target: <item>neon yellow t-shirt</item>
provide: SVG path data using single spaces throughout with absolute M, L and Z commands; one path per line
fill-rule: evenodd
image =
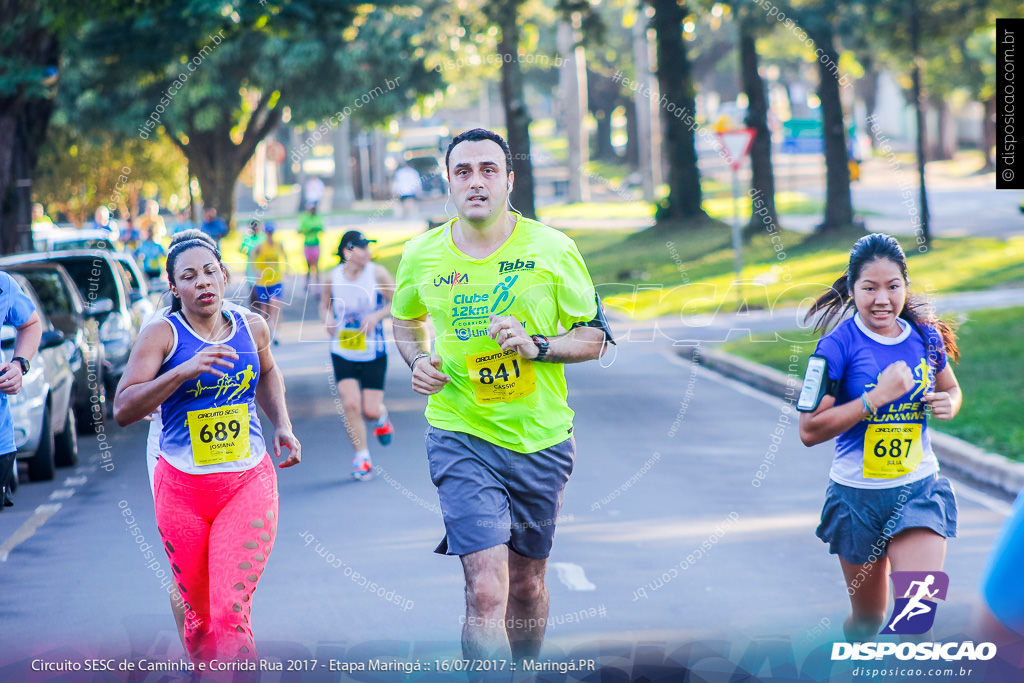
M 395 318 L 411 320 L 429 314 L 435 331 L 437 353 L 443 360 L 442 370 L 453 379 L 442 391 L 429 397 L 425 418 L 437 428 L 473 434 L 490 442 L 520 453 L 537 452 L 561 442 L 571 436 L 573 412 L 568 405 L 563 364 L 529 361 L 513 353 L 502 357 L 498 343 L 486 336 L 490 314 L 516 316 L 528 333 L 554 336 L 578 322 L 593 321 L 597 313 L 594 285 L 575 243 L 560 232 L 535 221 L 518 216 L 516 226 L 507 241 L 487 258 L 478 259 L 465 255 L 453 243 L 451 221 L 408 242 L 399 265 L 392 314 Z
M 271 245 L 264 241 L 252 252 L 252 261 L 253 273 L 256 279 L 255 284 L 259 286 L 270 286 L 282 282 L 286 268 L 286 260 L 283 248 L 277 243 Z

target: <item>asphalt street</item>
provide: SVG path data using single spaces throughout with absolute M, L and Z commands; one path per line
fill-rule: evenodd
M 838 562 L 814 535 L 827 481 L 832 446 L 805 447 L 799 442 L 795 415 L 784 403 L 675 357 L 670 338 L 633 334 L 601 362 L 567 367 L 571 404 L 576 411 L 577 460 L 566 493 L 549 567 L 550 619 L 543 660 L 559 660 L 568 653 L 598 653 L 595 663 L 622 666 L 671 651 L 710 649 L 716 654 L 699 667 L 726 668 L 768 643 L 806 673 L 809 652 L 841 639 L 848 603 Z M 279 472 L 281 507 L 277 542 L 254 601 L 253 624 L 261 657 L 269 661 L 358 661 L 387 656 L 429 662 L 457 657 L 464 602 L 460 562 L 431 552 L 444 531 L 435 491 L 429 479 L 422 437 L 424 399 L 410 390 L 408 370 L 393 354 L 388 373 L 387 403 L 397 431 L 390 447 L 372 446 L 377 475 L 366 483 L 349 479 L 351 448 L 346 439 L 324 334 L 315 315 L 302 320 L 304 291 L 292 288 L 293 304 L 273 353 L 286 375 L 289 410 L 304 451 L 301 465 Z M 0 680 L 109 680 L 105 674 L 59 677 L 31 673 L 32 661 L 83 661 L 92 657 L 183 661 L 162 580 L 170 571 L 159 545 L 145 463 L 146 424 L 120 429 L 111 420 L 106 433 L 110 457 L 103 460 L 96 439 L 82 439 L 81 465 L 60 471 L 55 482 L 22 484 L 15 507 L 0 513 L 0 573 L 7 588 L 0 599 Z M 960 533 L 948 546 L 949 597 L 936 611 L 935 640 L 960 640 L 976 605 L 979 574 L 1009 505 L 955 482 L 960 504 Z M 343 674 L 320 669 L 313 672 L 267 673 L 261 680 L 347 680 Z M 819 680 L 852 680 L 849 662 L 839 662 Z M 156 564 L 144 558 L 145 545 L 158 549 Z M 176 680 L 137 673 L 135 680 Z M 997 680 L 967 676 L 950 680 Z

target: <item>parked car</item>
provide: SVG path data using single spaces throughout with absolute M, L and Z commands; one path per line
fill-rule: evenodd
M 140 267 L 134 256 L 125 252 L 116 252 L 111 255 L 116 259 L 123 271 L 129 293 L 130 306 L 134 325 L 137 329 L 141 329 L 142 324 L 153 314 L 155 308 L 150 297 L 149 287 Z
M 133 313 L 126 274 L 112 253 L 99 250 L 77 250 L 48 252 L 37 254 L 25 254 L 0 257 L 0 268 L 16 265 L 44 261 L 59 263 L 65 268 L 75 283 L 90 313 L 99 322 L 99 336 L 104 348 L 104 377 L 108 395 L 113 394 L 125 368 L 131 347 L 137 337 L 139 328 Z
M 32 286 L 43 308 L 53 325 L 63 333 L 66 340 L 72 340 L 81 361 L 75 375 L 75 389 L 73 400 L 79 431 L 99 432 L 104 424 L 106 405 L 106 387 L 104 381 L 104 347 L 100 340 L 99 327 L 96 316 L 91 314 L 73 280 L 64 267 L 58 263 L 46 261 L 39 261 L 6 267 L 6 271 L 20 273 Z
M 24 376 L 21 392 L 8 398 L 15 434 L 15 443 L 18 459 L 27 460 L 29 478 L 34 481 L 54 479 L 56 466 L 71 466 L 77 462 L 77 435 L 75 415 L 71 399 L 74 388 L 74 376 L 70 360 L 77 352 L 72 343 L 64 339 L 63 333 L 52 325 L 29 282 L 17 272 L 11 275 L 35 304 L 43 327 L 39 351 L 31 360 L 29 372 Z M 6 359 L 13 353 L 16 331 L 14 327 L 5 325 L 0 328 L 0 346 Z
M 40 230 L 32 232 L 35 251 L 75 250 L 88 249 L 99 249 L 107 251 L 116 251 L 116 237 L 109 231 L 93 229 L 76 229 L 56 228 L 47 230 Z

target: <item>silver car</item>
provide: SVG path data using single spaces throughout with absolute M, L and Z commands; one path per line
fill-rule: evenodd
M 29 479 L 33 481 L 54 479 L 56 466 L 70 466 L 77 462 L 77 431 L 72 399 L 74 376 L 72 361 L 81 362 L 81 357 L 73 342 L 65 340 L 63 333 L 55 328 L 46 316 L 30 284 L 19 273 L 9 273 L 35 305 L 43 327 L 43 332 L 38 353 L 32 358 L 30 371 L 23 378 L 22 391 L 8 398 L 15 434 L 15 444 L 18 459 L 27 460 Z M 5 360 L 12 356 L 16 332 L 15 328 L 5 325 L 0 330 L 0 340 Z

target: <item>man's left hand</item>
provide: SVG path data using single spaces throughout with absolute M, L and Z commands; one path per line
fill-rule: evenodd
M 523 358 L 533 360 L 539 353 L 539 349 L 518 320 L 511 316 L 498 316 L 491 314 L 488 330 L 488 336 L 496 341 L 503 351 L 513 349 Z

